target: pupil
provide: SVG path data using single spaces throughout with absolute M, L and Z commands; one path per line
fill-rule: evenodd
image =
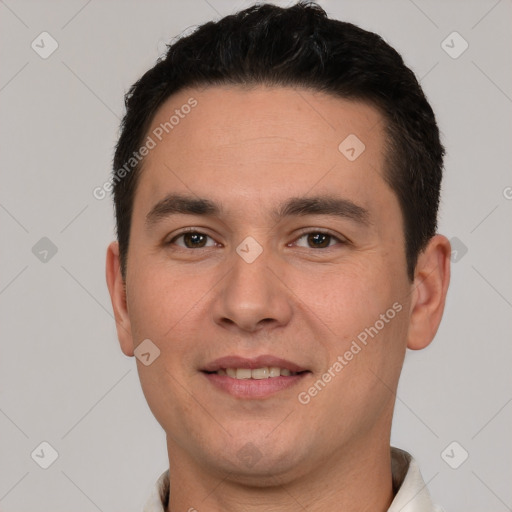
M 309 242 L 313 242 L 312 246 L 313 245 L 317 247 L 324 247 L 328 246 L 328 238 L 331 236 L 326 234 L 320 233 L 316 233 L 314 234 L 310 234 L 309 237 Z M 325 243 L 327 239 L 327 244 L 325 244 Z M 320 244 L 316 243 L 320 241 Z
M 187 233 L 184 238 L 186 247 L 194 247 L 203 246 L 199 243 L 205 238 L 204 235 L 197 233 Z

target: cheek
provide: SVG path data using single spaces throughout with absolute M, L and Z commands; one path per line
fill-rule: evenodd
M 160 350 L 159 356 L 147 367 L 137 360 L 137 367 L 142 389 L 152 413 L 166 431 L 171 431 L 178 437 L 188 435 L 179 419 L 190 414 L 195 402 L 191 400 L 184 384 L 189 379 L 192 366 L 190 354 L 194 335 L 197 339 L 197 311 L 205 292 L 200 279 L 187 279 L 178 273 L 157 269 L 146 264 L 144 270 L 132 275 L 128 292 L 128 306 L 135 346 L 149 338 Z
M 183 276 L 182 273 L 163 268 L 159 266 L 151 266 L 146 263 L 144 270 L 137 272 L 129 282 L 130 286 L 128 290 L 128 307 L 131 321 L 132 331 L 137 338 L 147 338 L 164 341 L 173 332 L 179 330 L 181 322 L 189 316 L 194 314 L 194 310 L 199 306 L 208 288 L 206 280 L 191 276 Z
M 405 351 L 408 307 L 404 300 L 404 287 L 400 279 L 390 279 L 390 270 L 384 261 L 378 262 L 375 257 L 372 265 L 360 264 L 346 265 L 321 276 L 296 278 L 295 294 L 305 303 L 304 314 L 309 319 L 311 331 L 318 334 L 317 340 L 323 347 L 327 356 L 324 371 L 330 368 L 336 375 L 324 396 L 329 405 L 327 411 L 341 401 L 349 408 L 358 408 L 358 404 L 373 402 L 376 409 L 380 408 L 379 402 L 385 403 L 389 394 L 386 386 L 392 387 L 398 378 Z M 333 367 L 339 356 L 343 358 L 343 369 L 337 372 Z
M 378 262 L 362 260 L 332 267 L 314 272 L 295 272 L 288 275 L 288 285 L 297 298 L 297 302 L 304 304 L 306 313 L 310 316 L 311 320 L 326 329 L 328 337 L 341 342 L 356 335 L 367 327 L 373 325 L 386 310 L 391 307 L 398 294 L 394 283 L 390 282 L 388 270 L 384 270 Z
M 392 390 L 396 388 L 405 353 L 405 337 L 407 322 L 406 307 L 396 303 L 386 304 L 379 307 L 380 302 L 368 302 L 361 308 L 355 297 L 353 303 L 340 313 L 337 323 L 333 328 L 328 349 L 329 353 L 328 364 L 324 369 L 325 373 L 319 377 L 326 385 L 317 380 L 310 389 L 304 391 L 317 395 L 311 401 L 310 405 L 316 417 L 328 416 L 329 420 L 324 422 L 325 436 L 336 436 L 343 431 L 351 431 L 355 436 L 375 425 L 383 415 L 389 413 L 395 400 Z

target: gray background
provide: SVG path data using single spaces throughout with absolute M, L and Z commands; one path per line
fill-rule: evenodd
M 104 274 L 105 250 L 114 233 L 111 201 L 94 199 L 92 190 L 107 181 L 126 89 L 155 61 L 165 42 L 192 26 L 248 6 L 251 2 L 230 0 L 145 2 L 87 1 L 47 2 L 0 0 L 1 64 L 0 68 L 1 150 L 0 222 L 2 232 L 0 278 L 0 511 L 140 511 L 150 489 L 167 464 L 164 433 L 149 411 L 139 385 L 134 359 L 123 356 L 118 344 Z M 398 394 L 391 442 L 415 455 L 434 500 L 450 512 L 511 511 L 512 409 L 511 363 L 512 249 L 511 237 L 512 177 L 510 170 L 512 91 L 511 50 L 512 6 L 511 0 L 447 1 L 319 1 L 330 14 L 379 33 L 400 52 L 418 76 L 436 112 L 448 152 L 439 231 L 454 239 L 453 272 L 444 319 L 434 343 L 424 351 L 408 352 Z M 42 469 L 30 455 L 44 440 L 51 444 L 60 456 L 48 469 Z M 46 30 L 60 46 L 45 60 L 30 45 Z M 456 58 L 465 43 L 453 33 L 457 31 L 470 46 Z M 456 469 L 449 467 L 461 462 L 465 449 L 470 457 Z M 54 256 L 48 246 L 45 236 L 58 248 Z

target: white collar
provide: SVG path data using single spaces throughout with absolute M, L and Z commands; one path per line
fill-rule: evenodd
M 395 447 L 391 447 L 393 486 L 398 490 L 390 507 L 387 512 L 442 512 L 442 509 L 432 503 L 427 487 L 422 477 L 418 466 L 416 462 L 409 453 Z M 154 487 L 143 509 L 143 512 L 165 512 L 164 507 L 160 498 L 160 493 L 164 486 L 168 478 L 169 471 L 167 469 L 159 478 Z

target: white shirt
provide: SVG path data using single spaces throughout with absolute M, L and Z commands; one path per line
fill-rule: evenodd
M 442 508 L 433 504 L 417 464 L 410 454 L 395 447 L 391 447 L 392 471 L 393 487 L 398 490 L 387 512 L 443 512 Z M 167 470 L 160 476 L 147 501 L 142 512 L 165 512 L 165 508 L 160 498 L 160 494 L 168 478 L 169 471 Z

